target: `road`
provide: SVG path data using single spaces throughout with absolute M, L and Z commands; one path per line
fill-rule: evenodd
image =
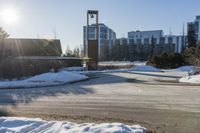
M 152 131 L 156 131 L 158 133 L 199 133 L 200 127 L 200 86 L 196 85 L 182 83 L 178 83 L 177 79 L 188 74 L 181 72 L 123 72 L 114 72 L 112 73 L 98 73 L 88 74 L 91 78 L 86 81 L 55 87 L 24 89 L 0 90 L 0 107 L 6 115 L 25 117 L 39 117 L 48 120 L 64 120 L 81 123 L 84 122 L 93 122 L 97 123 L 106 122 L 121 122 L 129 124 L 139 124 L 147 128 Z

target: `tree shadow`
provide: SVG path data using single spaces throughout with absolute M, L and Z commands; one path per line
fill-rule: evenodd
M 60 94 L 66 94 L 64 95 L 71 94 L 77 95 L 93 93 L 95 92 L 92 89 L 80 86 L 76 86 L 72 84 L 67 84 L 69 85 L 59 86 L 50 87 L 34 88 L 12 89 L 8 89 L 0 90 L 0 105 L 12 105 L 14 106 L 20 103 L 22 103 L 26 104 L 31 102 L 35 100 L 36 99 L 46 96 L 56 96 Z
M 95 74 L 86 75 L 90 77 L 90 80 L 85 81 L 85 84 L 89 85 L 93 85 L 106 84 L 110 84 L 121 83 L 126 82 L 126 81 L 128 78 L 116 75 L 113 75 L 112 72 L 108 72 L 110 73 L 98 73 L 97 75 Z M 117 73 L 122 73 L 120 72 L 114 72 Z M 101 80 L 98 80 L 99 79 Z
M 127 78 L 119 76 L 113 75 L 110 73 L 104 73 L 100 74 L 91 74 L 89 79 L 84 81 L 67 84 L 59 86 L 44 87 L 38 88 L 40 87 L 32 88 L 26 88 L 4 89 L 0 89 L 0 105 L 10 105 L 15 106 L 21 103 L 26 104 L 30 103 L 39 98 L 47 96 L 56 96 L 60 94 L 65 94 L 63 95 L 72 94 L 77 95 L 92 94 L 96 92 L 90 86 L 90 85 L 109 84 L 119 83 L 126 82 Z
M 89 79 L 85 81 L 62 85 L 63 86 L 44 87 L 40 88 L 36 88 L 8 89 L 0 89 L 0 105 L 11 105 L 15 106 L 21 103 L 27 104 L 39 98 L 47 96 L 56 96 L 60 94 L 66 95 L 70 94 L 79 95 L 91 94 L 95 93 L 94 89 L 90 86 L 97 85 L 116 84 L 128 82 L 131 82 L 139 84 L 158 85 L 171 85 L 168 83 L 150 83 L 146 81 L 135 79 L 130 80 L 130 78 L 123 76 L 118 75 L 111 73 L 101 73 L 95 74 L 95 73 L 89 75 Z M 164 77 L 171 78 L 176 78 L 179 76 L 171 76 L 155 74 L 147 73 L 132 72 L 132 74 L 148 76 Z M 122 72 L 125 73 L 127 73 L 126 72 Z M 131 73 L 127 72 L 128 73 L 130 74 Z

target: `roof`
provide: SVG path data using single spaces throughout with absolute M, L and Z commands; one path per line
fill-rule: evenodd
M 138 30 L 134 31 L 131 31 L 127 33 L 135 32 L 133 33 L 142 32 L 140 33 L 144 32 L 142 33 L 147 32 L 163 32 L 163 30 L 153 30 L 143 31 Z
M 56 39 L 35 39 L 17 38 L 6 38 L 4 42 L 3 49 L 1 45 L 1 47 L 6 55 L 9 56 L 61 56 L 62 52 L 62 50 L 60 40 Z
M 19 56 L 14 59 L 27 60 L 88 60 L 91 58 L 86 58 L 72 57 L 66 57 L 52 56 Z

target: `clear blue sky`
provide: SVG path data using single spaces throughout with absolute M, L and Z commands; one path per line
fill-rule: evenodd
M 167 33 L 168 35 L 170 27 L 173 34 L 180 34 L 182 31 L 183 23 L 189 22 L 194 20 L 196 15 L 200 15 L 200 0 L 0 0 L 0 9 L 7 8 L 11 7 L 16 9 L 19 15 L 18 23 L 12 24 L 7 24 L 1 21 L 0 18 L 0 23 L 11 36 L 11 37 L 32 38 L 37 38 L 38 35 L 41 38 L 53 38 L 53 29 L 56 28 L 58 37 L 61 41 L 64 51 L 67 44 L 71 47 L 82 44 L 83 43 L 82 38 L 83 30 L 82 26 L 86 24 L 86 13 L 88 9 L 94 9 L 99 10 L 100 14 L 100 22 L 103 22 L 110 27 L 117 33 L 117 37 L 126 37 L 128 31 L 141 30 L 150 30 L 163 29 L 166 35 Z

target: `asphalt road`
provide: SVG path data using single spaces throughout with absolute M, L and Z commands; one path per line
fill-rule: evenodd
M 0 90 L 0 109 L 7 112 L 4 113 L 11 116 L 30 117 L 38 117 L 49 120 L 64 120 L 81 123 L 84 122 L 93 122 L 97 123 L 106 122 L 121 122 L 129 124 L 139 124 L 149 129 L 158 133 L 199 133 L 200 129 L 200 86 L 196 85 L 182 83 L 178 83 L 177 79 L 182 76 L 186 75 L 186 73 L 178 72 L 167 72 L 163 73 L 149 72 L 134 72 L 130 73 L 124 72 L 116 72 L 112 73 L 102 73 L 90 74 L 91 79 L 85 81 L 57 87 L 36 88 L 26 89 Z

